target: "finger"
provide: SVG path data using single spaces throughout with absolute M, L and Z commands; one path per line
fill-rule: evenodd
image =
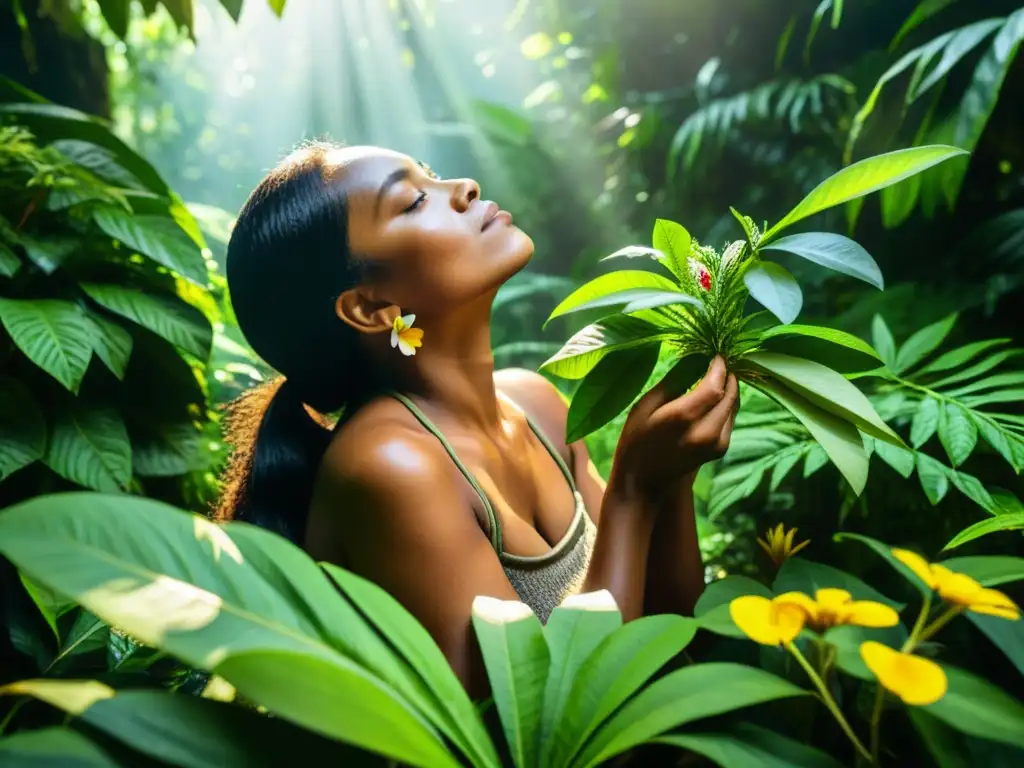
M 687 388 L 702 375 L 706 377 L 714 363 L 713 359 L 706 368 L 702 363 L 702 356 L 690 355 L 681 359 L 634 407 L 650 414 L 659 408 L 685 394 Z
M 715 452 L 720 456 L 724 455 L 728 449 L 733 429 L 734 429 L 736 416 L 738 412 L 740 403 L 739 391 L 737 383 L 733 406 L 721 430 Z
M 731 374 L 728 377 L 723 397 L 701 420 L 699 427 L 701 430 L 706 429 L 710 432 L 713 442 L 717 443 L 724 429 L 733 422 L 735 414 L 735 404 L 738 398 L 738 383 L 735 376 Z
M 701 418 L 720 403 L 725 394 L 727 374 L 724 359 L 716 356 L 712 362 L 707 374 L 693 391 L 668 403 L 661 409 L 667 418 L 682 418 L 690 420 L 696 420 Z

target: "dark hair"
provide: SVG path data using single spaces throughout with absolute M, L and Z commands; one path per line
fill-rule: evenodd
M 267 363 L 285 376 L 244 394 L 231 405 L 227 422 L 227 440 L 234 447 L 215 517 L 249 522 L 274 531 L 301 545 L 316 472 L 333 430 L 324 415 L 355 404 L 368 388 L 368 366 L 361 362 L 357 332 L 335 315 L 336 297 L 365 278 L 366 266 L 349 251 L 346 198 L 326 158 L 339 145 L 315 141 L 296 150 L 260 182 L 240 212 L 227 249 L 226 272 L 232 306 L 240 328 L 248 343 Z

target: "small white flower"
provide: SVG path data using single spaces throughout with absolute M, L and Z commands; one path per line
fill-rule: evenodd
M 391 335 L 391 347 L 397 347 L 404 356 L 411 356 L 416 354 L 416 349 L 422 346 L 422 341 L 424 333 L 422 329 L 412 327 L 416 318 L 415 314 L 404 315 L 395 318 Z

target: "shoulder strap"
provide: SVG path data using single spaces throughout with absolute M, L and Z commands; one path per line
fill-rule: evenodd
M 574 494 L 578 491 L 572 474 L 569 468 L 565 463 L 559 452 L 555 448 L 542 431 L 528 415 L 524 414 L 529 425 L 534 433 L 555 461 L 562 473 Z
M 502 554 L 502 538 L 499 522 L 492 506 L 486 494 L 467 467 L 462 463 L 451 445 L 433 423 L 427 417 L 408 397 L 396 392 L 391 392 L 390 395 L 403 404 L 432 435 L 437 438 L 456 466 L 460 471 L 479 497 L 488 518 L 490 540 L 493 547 L 498 554 Z

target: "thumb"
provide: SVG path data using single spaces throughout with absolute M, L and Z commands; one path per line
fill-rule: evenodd
M 691 354 L 680 359 L 672 369 L 665 375 L 663 379 L 644 396 L 638 404 L 648 413 L 652 413 L 660 407 L 684 394 L 698 379 L 710 372 L 715 362 L 719 357 L 709 360 L 706 355 L 698 354 Z

